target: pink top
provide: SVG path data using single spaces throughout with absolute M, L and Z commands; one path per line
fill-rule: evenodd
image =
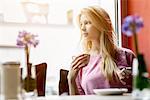
M 130 92 L 132 88 L 132 77 L 129 79 L 126 85 L 124 85 L 120 83 L 116 83 L 110 84 L 108 80 L 105 78 L 100 69 L 101 57 L 100 55 L 91 55 L 90 58 L 90 60 L 87 66 L 82 68 L 79 72 L 78 77 L 77 75 L 76 81 L 77 87 L 80 94 L 81 95 L 85 95 L 85 94 L 87 95 L 94 94 L 93 89 L 109 88 L 112 87 L 112 88 L 119 87 L 117 88 L 123 87 L 121 88 L 125 87 L 129 89 Z M 134 55 L 132 51 L 128 49 L 123 48 L 122 50 L 121 48 L 117 54 L 117 56 L 116 63 L 119 68 L 124 67 L 131 67 L 132 65 L 132 61 L 134 57 Z

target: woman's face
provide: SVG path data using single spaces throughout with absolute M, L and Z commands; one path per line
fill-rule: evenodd
M 99 40 L 100 31 L 95 27 L 92 23 L 85 15 L 81 15 L 80 19 L 80 23 L 81 33 L 85 39 L 92 41 L 94 41 L 97 40 L 95 41 Z

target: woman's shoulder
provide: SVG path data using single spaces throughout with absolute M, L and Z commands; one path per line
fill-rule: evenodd
M 132 50 L 125 48 L 118 48 L 117 52 L 117 56 L 116 54 L 117 58 L 116 61 L 117 65 L 127 66 L 131 66 L 132 64 L 133 58 L 135 58 L 135 55 Z
M 121 48 L 117 48 L 119 49 L 117 50 L 119 54 L 124 55 L 124 54 L 131 55 L 135 56 L 134 52 L 131 50 L 127 48 L 119 47 Z

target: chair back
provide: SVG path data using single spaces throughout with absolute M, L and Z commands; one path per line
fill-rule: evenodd
M 69 89 L 67 76 L 69 71 L 65 69 L 60 69 L 60 74 L 59 87 L 59 95 L 63 95 L 61 94 L 66 93 L 69 95 Z
M 35 65 L 36 69 L 37 85 L 37 90 L 38 96 L 45 96 L 45 92 L 46 80 L 46 75 L 47 67 L 47 63 L 42 63 Z

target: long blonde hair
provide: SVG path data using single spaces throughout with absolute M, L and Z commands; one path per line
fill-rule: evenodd
M 101 53 L 102 57 L 102 65 L 101 70 L 105 77 L 111 81 L 118 78 L 116 78 L 117 76 L 116 72 L 118 69 L 118 68 L 115 62 L 116 57 L 117 47 L 114 41 L 115 41 L 116 38 L 115 33 L 113 29 L 111 21 L 109 16 L 105 10 L 99 7 L 95 6 L 89 6 L 91 7 L 83 8 L 77 18 L 77 22 L 80 23 L 80 18 L 82 14 L 86 15 L 88 19 L 92 22 L 92 26 L 93 25 L 99 30 L 100 34 L 99 40 L 100 44 L 99 51 Z M 85 52 L 89 52 L 92 46 L 92 43 L 88 41 L 86 41 L 83 46 L 85 51 Z M 114 77 L 115 75 L 116 77 Z

